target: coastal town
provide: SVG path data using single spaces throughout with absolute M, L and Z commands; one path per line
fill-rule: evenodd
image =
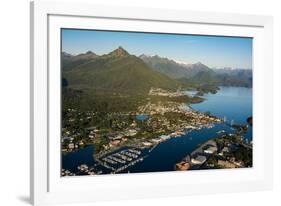
M 62 129 L 62 152 L 65 154 L 73 152 L 90 145 L 94 145 L 95 149 L 93 156 L 96 162 L 95 166 L 82 165 L 77 166 L 77 172 L 69 171 L 62 168 L 61 176 L 86 175 L 91 175 L 109 173 L 121 173 L 128 170 L 128 168 L 144 160 L 157 145 L 170 139 L 180 137 L 194 130 L 200 130 L 204 128 L 211 128 L 216 124 L 223 124 L 224 120 L 206 113 L 199 112 L 192 109 L 186 104 L 180 102 L 170 101 L 154 101 L 150 99 L 147 103 L 138 107 L 137 111 L 127 112 L 113 112 L 105 114 L 100 121 L 98 112 L 87 111 L 82 112 L 72 108 L 68 108 L 63 118 L 64 126 Z M 175 165 L 175 170 L 184 170 L 204 168 L 227 168 L 243 166 L 243 162 L 237 162 L 235 157 L 229 157 L 225 159 L 225 152 L 234 146 L 226 141 L 223 148 L 219 148 L 218 144 L 215 140 L 211 140 L 197 148 L 197 150 L 188 155 L 181 161 Z M 182 97 L 187 94 L 179 91 L 174 92 L 168 91 L 158 88 L 152 88 L 149 92 L 149 97 L 164 97 L 173 98 Z M 238 140 L 241 144 L 242 139 Z

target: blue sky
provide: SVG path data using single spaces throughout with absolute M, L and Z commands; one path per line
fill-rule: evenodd
M 225 67 L 252 69 L 252 38 L 236 37 L 209 36 L 191 35 L 159 34 L 127 32 L 113 32 L 107 31 L 85 30 L 62 29 L 62 51 L 73 54 L 83 53 L 90 50 L 100 55 L 108 53 L 120 46 L 127 50 L 130 54 L 139 55 L 143 54 L 152 55 L 156 54 L 162 57 L 166 57 L 172 59 L 189 63 L 201 62 L 210 67 L 222 68 Z

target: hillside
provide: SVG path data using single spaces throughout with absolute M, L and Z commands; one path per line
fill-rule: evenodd
M 96 56 L 87 60 L 83 59 L 83 62 L 69 69 L 69 66 L 63 67 L 63 76 L 67 81 L 69 87 L 79 89 L 91 89 L 95 91 L 125 93 L 147 93 L 151 87 L 158 87 L 166 89 L 176 89 L 180 85 L 177 81 L 172 79 L 161 73 L 153 70 L 139 58 L 133 55 L 131 55 L 121 47 L 106 55 Z
M 211 70 L 207 71 L 199 71 L 196 75 L 189 79 L 191 81 L 189 82 L 201 84 L 203 85 L 206 84 L 219 84 L 219 79 L 215 72 Z

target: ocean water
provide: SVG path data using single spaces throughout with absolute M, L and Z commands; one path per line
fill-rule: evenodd
M 236 87 L 220 87 L 220 90 L 215 94 L 207 94 L 202 97 L 207 99 L 200 103 L 191 105 L 192 108 L 203 112 L 209 112 L 213 115 L 223 118 L 226 117 L 227 120 L 233 120 L 234 123 L 241 124 L 246 123 L 246 119 L 250 116 L 252 116 L 252 88 Z

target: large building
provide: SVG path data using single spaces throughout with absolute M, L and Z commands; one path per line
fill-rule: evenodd
M 192 164 L 193 164 L 197 165 L 202 164 L 206 161 L 206 157 L 202 155 L 197 155 L 196 157 L 191 159 Z
M 211 146 L 207 148 L 204 150 L 204 153 L 209 154 L 215 154 L 213 153 L 217 152 L 217 147 L 213 146 Z

